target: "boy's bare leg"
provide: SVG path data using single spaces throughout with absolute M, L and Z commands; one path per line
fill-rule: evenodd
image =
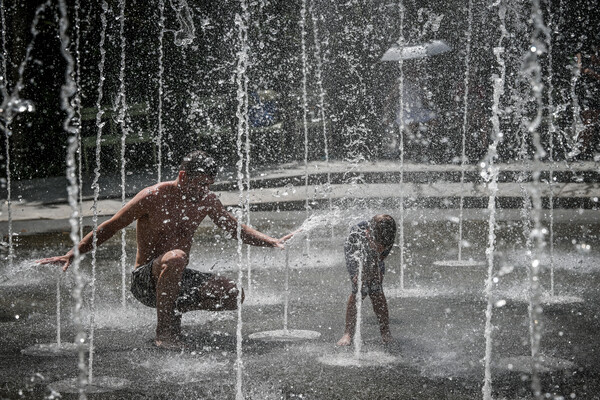
M 375 293 L 370 295 L 374 311 L 378 319 L 381 334 L 383 342 L 387 344 L 393 340 L 393 338 L 390 332 L 389 323 L 389 314 L 387 302 L 385 296 L 383 292 Z
M 179 294 L 181 277 L 187 264 L 187 254 L 181 250 L 172 250 L 159 257 L 154 261 L 152 273 L 156 283 L 157 312 L 156 345 L 160 347 L 171 348 L 181 348 L 182 344 L 180 340 L 181 326 L 181 315 L 176 315 L 175 310 L 175 303 Z
M 356 296 L 353 294 L 351 294 L 348 299 L 347 305 L 346 316 L 345 332 L 341 339 L 337 343 L 338 346 L 347 346 L 351 345 L 356 326 L 357 313 L 356 302 Z

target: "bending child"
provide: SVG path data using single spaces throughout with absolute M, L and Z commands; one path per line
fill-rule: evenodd
M 393 339 L 389 327 L 389 315 L 387 303 L 382 286 L 385 269 L 384 259 L 388 256 L 394 244 L 396 232 L 396 222 L 389 214 L 377 214 L 369 221 L 363 221 L 352 227 L 350 234 L 344 245 L 346 264 L 352 284 L 352 292 L 348 299 L 346 315 L 345 333 L 337 343 L 340 347 L 350 345 L 355 331 L 357 318 L 356 297 L 358 290 L 358 279 L 359 263 L 362 263 L 362 281 L 361 294 L 363 301 L 367 295 L 371 298 L 374 311 L 377 317 L 383 342 L 388 343 Z

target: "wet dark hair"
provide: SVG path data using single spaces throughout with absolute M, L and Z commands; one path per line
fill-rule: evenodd
M 191 176 L 197 176 L 201 174 L 207 175 L 213 178 L 216 177 L 218 167 L 213 158 L 203 151 L 197 150 L 188 154 L 184 157 L 180 166 L 180 171 L 184 171 Z
M 389 215 L 385 214 L 378 214 L 373 217 L 369 223 L 370 228 L 373 233 L 374 240 L 378 243 L 382 245 L 386 248 L 392 246 L 395 240 L 396 232 L 396 223 L 393 217 Z

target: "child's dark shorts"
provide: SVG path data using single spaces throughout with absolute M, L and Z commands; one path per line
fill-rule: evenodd
M 180 292 L 176 302 L 176 310 L 184 310 L 201 303 L 205 298 L 205 294 L 202 288 L 214 275 L 210 273 L 204 273 L 196 270 L 185 268 L 182 277 L 180 284 Z M 156 308 L 156 288 L 152 274 L 152 267 L 154 259 L 146 264 L 134 269 L 132 273 L 131 286 L 131 292 L 136 299 L 146 306 Z
M 362 282 L 361 294 L 364 297 L 368 295 L 382 293 L 383 290 L 381 282 L 376 278 L 370 279 L 372 280 Z M 355 296 L 358 292 L 358 284 L 352 282 L 352 292 Z

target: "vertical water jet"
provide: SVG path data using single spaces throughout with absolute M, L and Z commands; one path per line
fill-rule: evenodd
M 466 32 L 466 43 L 465 66 L 464 82 L 463 109 L 463 120 L 461 132 L 461 168 L 460 185 L 461 191 L 459 203 L 459 229 L 458 252 L 458 262 L 462 261 L 463 234 L 464 202 L 464 189 L 465 170 L 467 161 L 466 150 L 466 137 L 468 110 L 468 101 L 470 81 L 471 44 L 472 37 L 473 15 L 473 0 L 469 0 L 468 5 L 468 14 L 467 18 L 468 24 L 468 28 Z
M 313 7 L 312 1 L 309 6 L 309 12 L 311 15 L 313 29 L 314 53 L 316 62 L 315 75 L 319 92 L 319 117 L 321 121 L 322 132 L 323 136 L 324 152 L 327 174 L 327 184 L 326 188 L 329 212 L 333 214 L 333 206 L 331 192 L 331 169 L 329 161 L 329 150 L 327 124 L 325 109 L 325 90 L 323 86 L 323 80 L 322 76 L 323 62 L 321 54 L 321 47 L 319 39 L 318 19 Z M 334 227 L 332 223 L 331 228 L 331 236 L 334 237 Z
M 6 119 L 3 129 L 5 136 L 5 151 L 6 173 L 7 196 L 6 203 L 7 207 L 8 225 L 7 238 L 8 236 L 8 264 L 9 268 L 13 267 L 14 252 L 13 237 L 12 214 L 12 194 L 11 169 L 10 146 L 10 121 Z M 0 0 L 0 16 L 2 27 L 1 35 L 2 37 L 2 66 L 0 86 L 5 100 L 8 99 L 8 74 L 7 60 L 8 54 L 6 46 L 6 30 L 5 7 L 4 0 Z
M 68 199 L 71 210 L 71 215 L 69 221 L 71 228 L 70 237 L 73 244 L 73 259 L 71 267 L 75 277 L 75 288 L 73 292 L 75 303 L 73 314 L 74 327 L 77 333 L 75 340 L 78 350 L 78 366 L 79 372 L 77 380 L 78 391 L 80 400 L 86 400 L 85 388 L 88 384 L 85 357 L 85 345 L 86 337 L 81 316 L 83 283 L 79 269 L 81 256 L 78 247 L 79 242 L 78 209 L 77 199 L 78 193 L 78 186 L 76 176 L 75 155 L 77 148 L 78 127 L 72 125 L 75 112 L 70 102 L 77 89 L 72 77 L 74 61 L 69 51 L 69 38 L 66 33 L 68 28 L 67 9 L 65 0 L 59 0 L 60 17 L 59 22 L 59 34 L 61 42 L 61 52 L 67 63 L 65 74 L 65 82 L 61 89 L 61 107 L 67 114 L 62 127 L 69 135 L 67 154 L 67 167 L 66 176 L 69 183 L 68 190 Z
M 492 128 L 492 142 L 489 146 L 486 158 L 487 162 L 486 169 L 482 174 L 488 183 L 489 196 L 488 201 L 489 218 L 488 223 L 488 242 L 486 251 L 488 266 L 485 293 L 487 300 L 485 326 L 484 332 L 485 340 L 484 373 L 484 383 L 482 390 L 484 400 L 492 400 L 492 392 L 491 362 L 492 350 L 492 337 L 493 327 L 492 323 L 493 303 L 492 297 L 494 262 L 496 238 L 496 198 L 498 191 L 498 179 L 499 167 L 495 165 L 498 154 L 497 149 L 503 137 L 500 125 L 500 104 L 504 91 L 506 67 L 503 57 L 504 51 L 503 42 L 507 34 L 505 23 L 506 7 L 501 0 L 498 3 L 498 12 L 501 32 L 498 44 L 494 49 L 494 53 L 501 75 L 493 74 L 493 85 Z
M 81 61 L 80 45 L 81 29 L 81 22 L 79 13 L 80 9 L 80 0 L 76 0 L 74 8 L 75 47 L 75 84 L 77 89 L 73 100 L 75 115 L 75 122 L 79 128 L 77 132 L 77 159 L 78 183 L 79 187 L 78 191 L 79 195 L 78 199 L 79 205 L 79 235 L 81 239 L 83 236 L 83 212 L 82 208 L 83 198 L 83 168 L 82 166 L 83 156 L 81 129 Z
M 236 400 L 240 400 L 244 399 L 243 390 L 243 386 L 242 333 L 242 287 L 243 283 L 242 256 L 242 240 L 241 235 L 244 204 L 244 186 L 243 163 L 244 155 L 242 151 L 242 141 L 244 134 L 248 135 L 247 118 L 247 89 L 246 76 L 248 64 L 247 61 L 248 54 L 247 41 L 247 30 L 249 14 L 248 9 L 248 5 L 246 0 L 240 0 L 240 13 L 235 15 L 235 22 L 238 32 L 239 49 L 237 52 L 237 62 L 235 79 L 237 86 L 237 94 L 236 92 L 237 106 L 236 114 L 237 120 L 237 138 L 236 142 L 238 159 L 236 163 L 237 167 L 237 184 L 239 192 L 239 197 L 237 213 L 237 235 L 238 273 L 237 317 L 236 340 Z
M 121 150 L 120 152 L 121 166 L 120 170 L 121 174 L 121 203 L 123 207 L 126 202 L 126 141 L 128 133 L 128 129 L 126 125 L 126 119 L 127 107 L 125 87 L 126 46 L 126 40 L 124 35 L 125 19 L 125 12 L 126 0 L 119 0 L 119 20 L 120 24 L 119 29 L 120 45 L 121 49 L 119 75 L 119 88 L 117 104 L 119 111 L 117 117 L 117 122 L 121 131 Z M 124 228 L 121 232 L 121 303 L 124 308 L 126 304 L 126 277 L 127 273 L 126 258 L 126 233 Z
M 531 233 L 533 242 L 530 281 L 530 297 L 529 306 L 531 310 L 531 341 L 532 381 L 531 385 L 534 396 L 539 399 L 543 398 L 541 383 L 539 375 L 542 362 L 539 349 L 542 333 L 542 323 L 540 319 L 542 314 L 541 298 L 541 289 L 539 281 L 539 276 L 542 265 L 542 257 L 546 244 L 545 240 L 546 230 L 542 225 L 541 219 L 542 209 L 542 190 L 540 181 L 541 167 L 541 159 L 546 155 L 541 142 L 539 127 L 542 119 L 543 105 L 543 91 L 544 87 L 539 60 L 539 56 L 547 50 L 540 36 L 548 30 L 544 23 L 539 0 L 533 0 L 531 11 L 532 32 L 529 49 L 525 56 L 523 71 L 529 82 L 535 109 L 534 117 L 526 122 L 528 132 L 531 134 L 534 148 L 532 181 L 531 188 L 533 229 Z
M 404 217 L 405 219 L 404 202 L 404 154 L 405 150 L 404 145 L 404 131 L 405 127 L 404 120 L 404 68 L 403 59 L 401 56 L 398 63 L 400 77 L 398 81 L 399 105 L 398 104 L 399 121 L 399 136 L 400 180 L 399 212 L 400 216 L 398 241 L 400 256 L 400 289 L 404 291 L 405 257 Z M 400 33 L 399 46 L 401 51 L 405 44 L 404 31 L 405 6 L 401 0 L 398 4 L 400 17 Z
M 162 114 L 163 112 L 163 75 L 164 71 L 163 60 L 164 56 L 163 41 L 165 29 L 164 0 L 159 0 L 159 19 L 158 23 L 159 29 L 158 40 L 159 44 L 158 67 L 158 92 L 157 131 L 156 143 L 157 149 L 157 182 L 160 182 L 162 177 L 161 173 L 162 169 L 162 152 L 163 130 Z
M 308 64 L 306 46 L 306 24 L 307 0 L 302 0 L 300 24 L 301 30 L 301 48 L 302 70 L 302 93 L 303 115 L 304 148 L 304 174 L 305 196 L 305 208 L 306 218 L 308 219 L 310 211 L 309 198 L 309 192 L 308 153 L 308 120 L 307 122 L 308 114 L 307 83 L 308 76 Z M 305 249 L 306 254 L 309 254 L 310 244 L 310 237 L 306 234 Z
M 108 3 L 104 0 L 102 2 L 102 12 L 100 16 L 101 24 L 100 40 L 99 44 L 100 54 L 100 58 L 98 66 L 99 74 L 96 105 L 97 109 L 96 120 L 97 135 L 96 136 L 95 159 L 96 163 L 94 170 L 94 178 L 92 184 L 94 191 L 92 210 L 93 210 L 93 229 L 91 259 L 92 269 L 90 307 L 89 336 L 88 382 L 93 384 L 94 337 L 95 329 L 96 262 L 98 219 L 98 204 L 100 188 L 99 183 L 101 164 L 101 153 L 103 126 L 102 118 L 104 113 L 102 105 L 104 84 L 105 79 L 104 72 L 106 54 L 105 43 L 107 24 L 106 16 L 108 11 Z

